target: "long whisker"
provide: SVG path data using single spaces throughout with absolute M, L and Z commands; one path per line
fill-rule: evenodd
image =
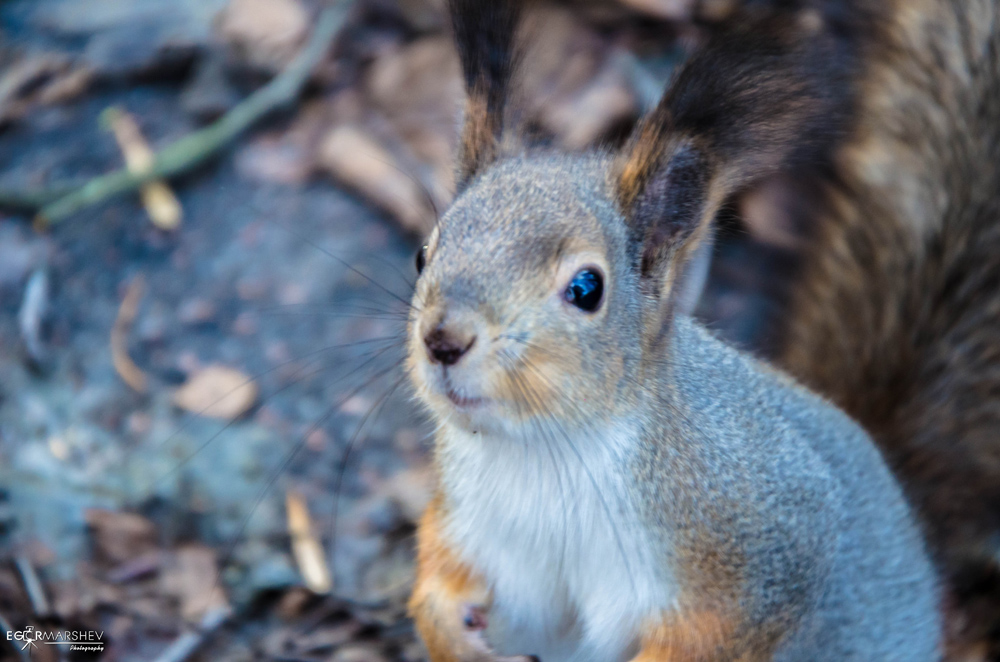
M 541 439 L 552 463 L 556 476 L 560 500 L 560 508 L 563 518 L 563 538 L 562 551 L 559 557 L 560 573 L 565 563 L 569 542 L 569 534 L 570 530 L 567 497 L 567 492 L 562 481 L 562 473 L 564 462 L 557 461 L 553 448 L 554 444 L 550 431 L 542 430 Z M 523 376 L 518 372 L 514 363 L 506 353 L 502 351 L 498 355 L 507 360 L 508 366 L 507 372 L 515 385 L 518 395 L 529 401 L 536 409 L 540 409 L 542 404 L 530 387 L 525 381 Z M 530 420 L 532 429 L 537 429 L 537 425 L 534 419 L 523 416 L 520 399 L 515 401 L 519 417 Z M 523 432 L 522 437 L 525 444 L 530 443 Z
M 164 481 L 174 475 L 194 458 L 208 447 L 214 441 L 234 425 L 238 419 L 232 419 L 189 454 L 184 457 L 169 471 L 156 481 L 154 485 L 160 485 Z M 333 385 L 356 374 L 375 361 L 381 356 L 396 346 L 388 346 L 368 354 L 367 360 L 362 364 L 346 374 L 334 380 Z M 273 395 L 278 394 L 296 384 L 294 381 L 279 388 Z M 303 379 L 319 374 L 323 370 L 321 367 L 306 375 L 302 375 Z
M 318 317 L 340 319 L 375 319 L 384 320 L 405 321 L 408 317 L 403 313 L 380 313 L 360 312 L 356 313 L 348 312 L 341 312 L 319 308 L 313 308 L 298 310 L 281 309 L 271 307 L 254 310 L 259 314 L 271 316 L 306 317 Z
M 277 224 L 278 227 L 319 251 L 334 260 L 355 274 L 360 276 L 367 281 L 398 301 L 408 306 L 412 306 L 412 303 L 386 287 L 338 256 L 324 248 L 315 242 L 287 227 Z
M 404 336 L 384 336 L 382 337 L 328 346 L 308 352 L 301 356 L 291 358 L 281 362 L 265 370 L 252 375 L 198 411 L 194 413 L 196 417 L 201 416 L 240 389 L 245 387 L 257 380 L 292 364 L 297 363 L 320 354 L 338 349 L 344 349 L 379 342 L 392 341 L 399 342 L 404 340 Z M 158 450 L 162 448 L 188 427 L 190 421 L 186 421 L 161 442 L 157 446 Z M 233 423 L 230 422 L 227 427 Z
M 576 457 L 588 478 L 599 500 L 611 527 L 616 543 L 627 573 L 634 594 L 639 595 L 634 575 L 618 526 L 618 518 L 614 517 L 610 507 L 604 495 L 604 491 L 598 483 L 583 455 L 566 430 L 561 426 L 556 418 L 550 415 L 547 417 L 553 422 L 555 431 L 560 432 L 567 445 Z M 554 384 L 530 361 L 522 358 L 523 365 L 551 388 L 554 389 Z M 587 420 L 587 414 L 573 404 L 578 420 Z M 619 508 L 622 505 L 619 497 Z
M 257 494 L 251 507 L 245 516 L 221 558 L 212 591 L 218 587 L 223 570 L 230 561 L 237 545 L 245 532 L 250 520 L 279 477 L 285 472 L 305 445 L 309 436 L 325 424 L 338 408 L 351 398 L 398 367 L 394 365 L 381 371 L 357 388 L 326 409 L 322 416 L 313 423 L 299 438 L 292 448 L 286 455 L 279 466 L 273 471 L 265 484 Z
M 334 504 L 330 530 L 331 549 L 330 554 L 331 561 L 336 558 L 337 529 L 342 482 L 348 466 L 352 452 L 366 423 L 374 413 L 373 423 L 377 420 L 384 406 L 404 381 L 406 375 L 403 375 L 376 401 L 360 421 L 346 447 L 338 471 L 334 487 Z M 335 563 L 331 562 L 331 567 L 336 568 Z

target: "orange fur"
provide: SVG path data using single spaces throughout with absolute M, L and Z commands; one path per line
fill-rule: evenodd
M 464 126 L 461 138 L 461 149 L 459 161 L 459 179 L 463 182 L 468 182 L 499 156 L 499 135 L 502 122 L 500 116 L 489 111 L 486 96 L 470 94 L 466 105 Z
M 466 609 L 470 606 L 488 606 L 489 598 L 488 591 L 473 569 L 459 559 L 442 536 L 441 525 L 444 510 L 439 496 L 430 505 L 418 524 L 417 539 L 417 573 L 415 585 L 408 607 L 427 648 L 431 662 L 467 662 L 491 657 L 489 650 L 479 633 L 467 629 L 463 621 Z
M 623 153 L 624 158 L 618 166 L 617 187 L 620 202 L 624 208 L 629 208 L 654 172 L 659 167 L 666 148 L 664 138 L 667 131 L 668 123 L 667 112 L 661 109 L 644 120 L 642 125 L 635 135 L 630 148 Z
M 734 632 L 734 621 L 715 610 L 700 610 L 681 615 L 672 615 L 650 627 L 643 636 L 640 651 L 630 662 L 706 662 L 722 659 L 744 662 L 762 662 L 770 657 L 771 651 L 760 652 L 754 647 L 754 652 L 732 657 L 731 643 Z

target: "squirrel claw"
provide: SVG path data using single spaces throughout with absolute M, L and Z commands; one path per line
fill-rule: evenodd
M 488 626 L 488 619 L 486 610 L 482 607 L 469 605 L 463 618 L 463 623 L 466 629 L 470 631 L 480 631 L 485 630 Z

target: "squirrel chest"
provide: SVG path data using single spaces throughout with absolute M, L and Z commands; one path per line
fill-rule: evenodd
M 625 659 L 634 654 L 643 620 L 648 614 L 670 608 L 676 596 L 672 577 L 665 577 L 665 560 L 650 558 L 656 546 L 646 539 L 630 487 L 635 480 L 627 474 L 636 434 L 626 424 L 591 432 L 566 432 L 550 424 L 523 438 L 502 439 L 446 428 L 439 433 L 439 452 L 452 455 L 440 477 L 447 504 L 446 534 L 460 556 L 479 570 L 494 594 L 488 638 L 500 651 L 536 651 L 542 660 Z

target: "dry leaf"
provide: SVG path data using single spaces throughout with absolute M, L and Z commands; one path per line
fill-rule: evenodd
M 311 520 L 305 500 L 298 494 L 289 490 L 286 494 L 286 505 L 288 521 L 288 529 L 292 544 L 292 551 L 307 588 L 318 595 L 328 593 L 332 587 L 331 575 L 326 562 L 326 557 L 321 544 L 313 532 Z
M 258 387 L 251 377 L 235 369 L 214 363 L 192 374 L 184 385 L 178 388 L 174 395 L 173 401 L 175 405 L 185 410 L 204 416 L 229 420 L 236 418 L 248 411 L 256 402 L 258 395 Z
M 128 286 L 115 322 L 112 328 L 110 342 L 113 367 L 125 383 L 138 392 L 145 392 L 147 385 L 147 380 L 146 376 L 131 359 L 127 351 L 127 341 L 128 333 L 136 316 L 144 288 L 144 280 L 140 274 L 131 280 Z
M 8 66 L 0 74 L 0 125 L 22 117 L 38 104 L 47 104 L 63 102 L 77 96 L 85 90 L 92 78 L 89 69 L 77 67 L 61 56 L 49 54 L 26 57 Z
M 737 5 L 737 0 L 619 0 L 620 3 L 634 10 L 660 18 L 671 20 L 690 20 L 694 18 L 711 21 L 719 21 L 725 19 Z
M 547 112 L 548 124 L 558 136 L 560 144 L 567 150 L 582 150 L 594 144 L 614 127 L 638 115 L 637 100 L 624 71 L 614 65 L 613 61 L 608 61 L 595 77 L 574 94 L 569 96 L 560 103 L 553 104 Z
M 161 572 L 160 585 L 163 593 L 172 596 L 179 601 L 182 617 L 190 622 L 199 622 L 207 613 L 228 608 L 228 602 L 219 583 L 215 550 L 195 543 L 178 548 L 169 563 Z
M 146 141 L 133 117 L 118 109 L 112 108 L 106 111 L 107 120 L 122 152 L 129 171 L 135 173 L 147 171 L 152 167 L 155 158 L 154 153 Z M 168 231 L 176 230 L 181 223 L 182 211 L 180 203 L 164 180 L 154 180 L 142 186 L 141 193 L 143 204 L 151 220 L 158 228 Z
M 218 30 L 223 40 L 237 48 L 252 66 L 272 71 L 280 70 L 297 52 L 308 31 L 309 17 L 303 5 L 297 0 L 232 0 L 219 17 Z
M 120 564 L 143 555 L 153 552 L 157 549 L 156 532 L 155 525 L 147 519 L 134 513 L 97 509 L 87 509 L 84 515 L 89 526 L 98 551 L 108 560 L 116 564 Z
M 359 128 L 348 125 L 341 125 L 331 130 L 321 144 L 318 157 L 320 164 L 341 182 L 359 191 L 375 204 L 392 214 L 407 231 L 423 236 L 433 227 L 435 216 L 420 187 L 398 162 L 392 153 Z
M 690 18 L 695 8 L 696 0 L 618 0 L 624 5 L 637 11 L 661 18 L 678 20 Z
M 445 36 L 432 36 L 419 39 L 403 48 L 392 51 L 378 58 L 370 67 L 365 87 L 368 98 L 389 120 L 394 130 L 417 158 L 430 166 L 432 175 L 427 182 L 436 204 L 443 209 L 449 204 L 454 186 L 454 157 L 457 139 L 456 118 L 460 116 L 464 94 L 459 62 L 451 39 Z

